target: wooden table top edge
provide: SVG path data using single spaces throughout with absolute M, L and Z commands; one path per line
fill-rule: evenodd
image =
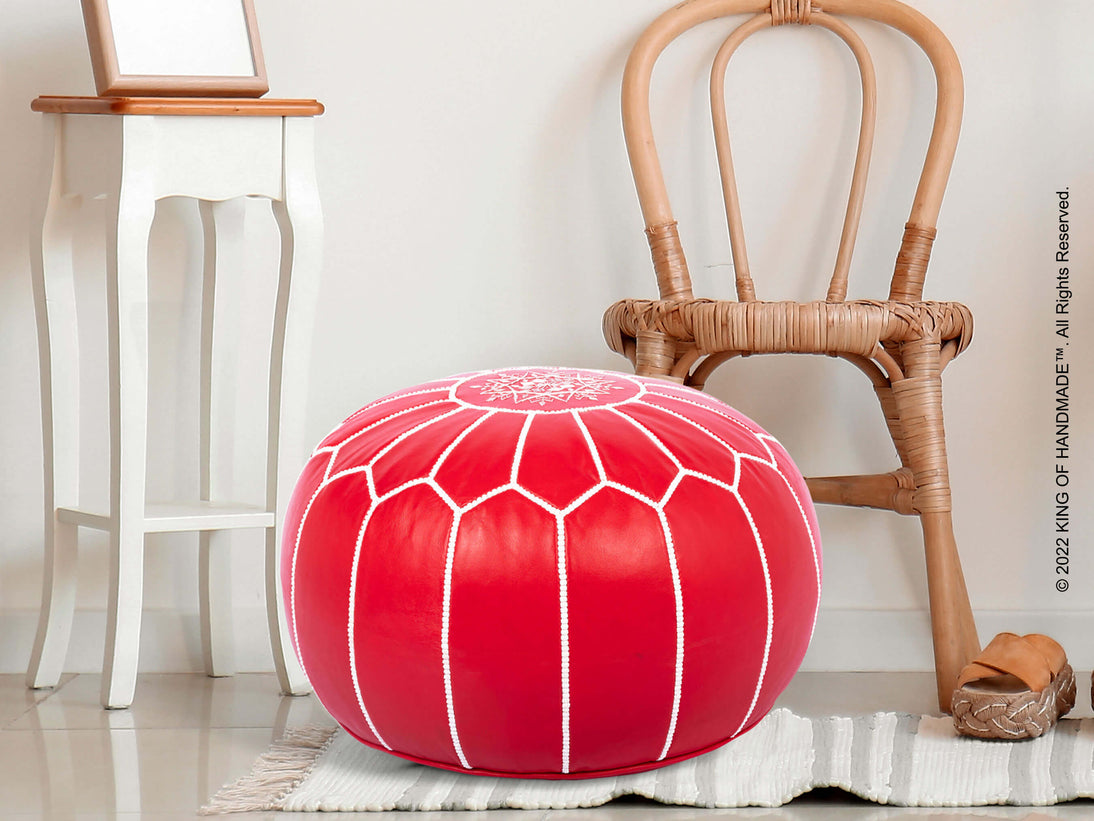
M 270 116 L 293 117 L 317 116 L 325 111 L 323 104 L 313 99 L 285 99 L 202 97 L 91 97 L 42 95 L 31 103 L 32 111 L 43 113 L 192 116 Z

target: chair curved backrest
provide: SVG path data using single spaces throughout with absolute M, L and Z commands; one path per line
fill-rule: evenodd
M 717 18 L 748 13 L 755 15 L 732 32 L 715 57 L 711 79 L 711 104 L 739 301 L 756 299 L 748 264 L 726 120 L 724 78 L 730 57 L 745 38 L 762 29 L 789 22 L 822 26 L 838 35 L 854 53 L 862 77 L 863 101 L 858 148 L 841 241 L 826 300 L 839 303 L 846 297 L 847 279 L 861 210 L 873 139 L 876 93 L 873 66 L 865 46 L 853 29 L 833 15 L 853 16 L 880 22 L 904 33 L 924 50 L 936 74 L 937 92 L 934 124 L 918 186 L 891 281 L 889 300 L 920 301 L 938 215 L 956 149 L 963 106 L 963 85 L 959 61 L 948 39 L 924 15 L 897 0 L 825 0 L 822 10 L 807 0 L 687 0 L 660 16 L 646 29 L 633 48 L 624 73 L 622 102 L 624 133 L 662 300 L 681 301 L 693 299 L 690 277 L 656 150 L 649 108 L 651 77 L 656 59 L 675 38 L 694 27 Z

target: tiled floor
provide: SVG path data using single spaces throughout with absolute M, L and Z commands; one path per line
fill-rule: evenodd
M 123 711 L 104 711 L 98 705 L 99 681 L 96 675 L 67 676 L 55 691 L 27 691 L 20 676 L 0 676 L 0 819 L 191 819 L 219 786 L 248 772 L 252 762 L 286 726 L 334 723 L 314 698 L 280 698 L 273 675 L 243 675 L 219 680 L 196 675 L 152 675 L 140 677 L 134 707 Z M 406 821 L 623 821 L 728 818 L 771 821 L 807 821 L 917 819 L 1094 819 L 1094 802 L 1081 802 L 1035 812 L 1019 808 L 989 808 L 968 811 L 906 810 L 878 807 L 833 791 L 801 797 L 784 808 L 710 811 L 665 807 L 637 800 L 619 801 L 597 809 L 556 812 L 493 811 L 486 813 L 449 813 L 341 815 L 378 820 L 398 815 Z M 779 702 L 804 715 L 850 714 L 886 709 L 918 713 L 932 711 L 933 677 L 921 674 L 812 674 L 799 674 Z M 1080 696 L 1079 715 L 1090 715 L 1089 703 Z M 305 814 L 289 817 L 331 820 L 333 816 Z M 1080 679 L 1080 693 L 1090 692 L 1085 675 Z M 268 813 L 233 818 L 276 817 Z

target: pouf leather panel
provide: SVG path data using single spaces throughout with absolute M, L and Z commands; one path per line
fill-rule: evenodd
M 645 770 L 711 750 L 758 723 L 800 665 L 816 618 L 821 579 L 820 546 L 814 511 L 803 479 L 782 447 L 753 422 L 712 397 L 672 383 L 613 373 L 571 369 L 521 368 L 450 377 L 385 397 L 351 416 L 320 443 L 303 472 L 289 507 L 282 556 L 282 577 L 291 638 L 317 695 L 334 717 L 360 741 L 409 759 L 464 772 L 544 778 L 587 777 Z

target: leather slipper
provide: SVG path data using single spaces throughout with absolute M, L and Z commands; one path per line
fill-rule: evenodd
M 1076 693 L 1075 676 L 1062 647 L 1050 637 L 1039 634 L 1018 635 L 1000 632 L 960 674 L 951 704 L 955 729 L 961 734 L 975 737 L 1014 740 L 1040 736 L 1074 706 Z

